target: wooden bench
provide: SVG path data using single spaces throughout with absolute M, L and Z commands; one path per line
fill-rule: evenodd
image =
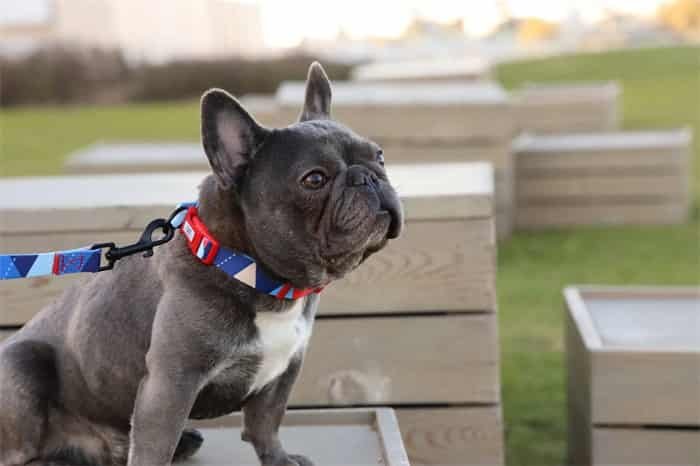
M 516 179 L 515 196 L 517 228 L 532 229 L 581 225 L 630 224 L 663 224 L 684 222 L 687 218 L 690 201 L 689 185 L 691 132 L 686 129 L 667 131 L 590 133 L 540 136 L 524 135 L 514 143 Z
M 529 84 L 512 92 L 513 109 L 517 130 L 538 133 L 553 133 L 610 131 L 618 129 L 620 88 L 617 82 L 594 83 Z
M 406 233 L 345 279 L 329 286 L 322 296 L 320 313 L 301 377 L 290 402 L 293 407 L 365 406 L 388 405 L 395 407 L 412 464 L 499 464 L 503 463 L 495 284 L 496 251 L 492 207 L 492 169 L 488 163 L 456 163 L 450 164 L 391 166 L 388 173 L 400 191 L 406 211 Z M 0 180 L 0 251 L 22 252 L 53 250 L 90 244 L 97 241 L 133 242 L 149 219 L 166 216 L 177 202 L 194 199 L 203 173 L 170 173 L 150 175 L 94 176 Z M 85 277 L 66 276 L 0 282 L 0 327 L 21 325 L 67 286 Z
M 691 287 L 645 288 L 619 287 L 571 287 L 564 290 L 567 309 L 568 410 L 569 414 L 569 464 L 597 466 L 615 464 L 700 465 L 700 289 Z

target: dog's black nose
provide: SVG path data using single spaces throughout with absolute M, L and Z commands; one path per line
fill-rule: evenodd
M 356 165 L 349 168 L 347 174 L 347 186 L 354 187 L 366 185 L 375 185 L 377 181 L 377 176 L 366 168 L 361 166 Z

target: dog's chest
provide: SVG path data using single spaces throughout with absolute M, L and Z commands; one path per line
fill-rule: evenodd
M 257 331 L 257 338 L 255 342 L 261 359 L 256 373 L 249 389 L 249 393 L 256 392 L 282 374 L 287 368 L 293 356 L 304 349 L 310 335 L 312 322 L 304 313 L 305 299 L 298 299 L 288 311 L 280 313 L 261 312 L 256 315 L 255 324 Z

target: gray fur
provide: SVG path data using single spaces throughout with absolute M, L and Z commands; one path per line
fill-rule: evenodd
M 248 392 L 264 362 L 261 331 L 255 316 L 269 316 L 259 322 L 287 315 L 294 303 L 258 293 L 214 268 L 203 265 L 191 254 L 179 233 L 173 241 L 156 249 L 152 258 L 133 256 L 120 260 L 112 271 L 95 274 L 66 292 L 0 346 L 0 464 L 4 466 L 48 465 L 141 466 L 165 465 L 194 453 L 203 439 L 195 432 L 183 431 L 187 418 L 212 418 L 243 409 L 245 426 L 243 440 L 250 441 L 264 466 L 310 466 L 311 461 L 302 456 L 287 454 L 276 435 L 305 350 L 302 345 L 285 364 L 287 368 L 256 392 Z M 400 203 L 376 157 L 379 147 L 328 118 L 330 89 L 322 69 L 317 63 L 310 71 L 304 121 L 282 129 L 262 128 L 231 96 L 217 89 L 206 94 L 202 102 L 203 143 L 213 171 L 200 185 L 200 216 L 222 245 L 254 256 L 268 273 L 297 287 L 323 286 L 346 275 L 390 239 L 398 236 L 403 222 Z M 321 170 L 329 177 L 326 185 L 313 192 L 301 187 L 300 180 L 310 171 Z M 301 315 L 308 326 L 313 322 L 319 295 L 311 295 L 304 300 Z

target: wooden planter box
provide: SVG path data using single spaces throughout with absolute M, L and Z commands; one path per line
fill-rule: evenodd
M 493 173 L 489 164 L 477 163 L 389 166 L 389 176 L 399 188 L 406 212 L 406 233 L 345 279 L 328 287 L 322 295 L 320 312 L 301 377 L 291 397 L 292 407 L 370 406 L 385 405 L 395 406 L 413 465 L 502 464 L 502 446 L 495 285 L 495 241 L 492 206 Z M 168 174 L 7 179 L 0 181 L 0 250 L 15 252 L 43 251 L 82 246 L 98 241 L 133 242 L 149 219 L 166 216 L 177 202 L 194 199 L 204 173 L 172 173 Z M 65 276 L 0 282 L 0 326 L 20 326 L 69 285 L 87 277 Z
M 618 124 L 620 86 L 614 82 L 602 83 L 554 84 L 529 84 L 513 92 L 512 99 L 517 130 L 538 133 L 587 132 L 617 130 Z
M 689 155 L 692 133 L 686 129 L 672 131 L 622 132 L 537 136 L 525 135 L 514 143 L 516 228 L 532 229 L 581 225 L 631 224 L 659 224 L 678 223 L 686 220 L 690 204 L 689 181 Z
M 567 311 L 567 338 L 569 421 L 569 464 L 586 465 L 700 465 L 700 288 L 569 287 L 565 291 Z

